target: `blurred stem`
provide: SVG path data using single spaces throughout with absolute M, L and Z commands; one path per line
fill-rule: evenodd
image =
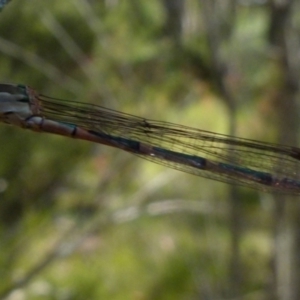
M 280 77 L 280 81 L 275 99 L 275 107 L 278 118 L 279 142 L 284 144 L 297 145 L 298 113 L 298 109 L 296 101 L 299 90 L 299 82 L 298 78 L 300 67 L 295 59 L 300 46 L 292 42 L 293 38 L 292 17 L 293 7 L 294 1 L 279 1 L 273 0 L 268 3 L 270 19 L 268 35 L 268 39 L 273 51 L 277 54 L 276 62 L 278 66 Z M 275 241 L 274 256 L 272 259 L 273 267 L 273 280 L 271 284 L 271 299 L 289 299 L 293 300 L 300 299 L 300 289 L 299 285 L 300 277 L 300 259 L 299 255 L 300 249 L 300 209 L 299 202 L 294 201 L 290 201 L 285 197 L 275 195 L 274 226 L 274 237 Z
M 163 3 L 166 14 L 166 19 L 164 29 L 167 36 L 171 37 L 174 42 L 175 45 L 181 45 L 182 27 L 182 23 L 184 11 L 184 1 L 182 0 L 163 0 Z
M 234 136 L 236 132 L 236 103 L 234 95 L 231 91 L 226 81 L 227 73 L 230 67 L 230 61 L 225 61 L 220 51 L 222 49 L 222 45 L 230 40 L 230 35 L 234 27 L 235 1 L 228 1 L 224 2 L 207 0 L 201 0 L 203 16 L 206 26 L 207 40 L 209 51 L 211 55 L 211 67 L 213 75 L 215 88 L 227 106 L 229 117 L 229 134 Z M 229 188 L 230 209 L 229 218 L 230 222 L 229 227 L 231 234 L 231 241 L 230 250 L 231 256 L 229 260 L 229 287 L 228 292 L 231 297 L 240 296 L 241 276 L 240 241 L 241 237 L 241 206 L 237 190 L 234 186 Z M 224 30 L 224 24 L 226 29 L 226 34 L 222 34 L 222 30 Z M 235 160 L 233 156 L 231 160 Z

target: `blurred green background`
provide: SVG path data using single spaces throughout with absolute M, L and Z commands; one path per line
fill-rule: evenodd
M 298 199 L 262 193 L 244 188 L 233 188 L 227 185 L 164 168 L 118 150 L 86 142 L 32 132 L 0 125 L 0 299 L 14 300 L 25 299 L 134 299 L 139 300 L 162 299 L 300 299 L 299 284 L 299 210 Z M 51 0 L 13 0 L 0 13 L 0 81 L 26 84 L 49 96 L 92 103 L 147 118 L 167 121 L 207 130 L 260 140 L 297 145 L 297 114 L 300 41 L 300 7 L 298 1 L 162 0 Z

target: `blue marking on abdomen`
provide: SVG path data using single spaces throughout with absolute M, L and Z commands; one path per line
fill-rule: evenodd
M 271 174 L 269 173 L 257 171 L 247 168 L 241 167 L 234 165 L 223 163 L 218 163 L 218 166 L 222 167 L 222 168 L 227 170 L 229 171 L 233 170 L 232 171 L 240 173 L 242 175 L 248 175 L 252 177 L 254 177 L 258 179 L 260 183 L 267 185 L 272 185 L 273 181 L 273 178 Z
M 204 158 L 197 156 L 185 154 L 157 147 L 153 147 L 152 149 L 154 155 L 158 155 L 162 157 L 167 157 L 164 159 L 169 160 L 176 162 L 180 162 L 180 159 L 182 159 L 182 164 L 193 166 L 193 167 L 201 169 L 205 169 L 206 164 L 207 160 Z M 170 159 L 170 158 L 174 158 L 175 159 Z
M 89 130 L 88 132 L 101 138 L 104 138 L 111 142 L 112 141 L 117 143 L 115 144 L 119 144 L 125 147 L 126 148 L 128 148 L 134 152 L 138 154 L 139 152 L 140 146 L 140 142 L 128 139 L 125 138 L 112 136 L 107 134 Z M 120 148 L 122 148 L 121 146 Z

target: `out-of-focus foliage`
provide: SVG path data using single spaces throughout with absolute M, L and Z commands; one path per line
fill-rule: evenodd
M 75 140 L 23 131 L 0 125 L 0 246 L 0 299 L 194 299 L 222 299 L 232 296 L 228 283 L 231 235 L 228 216 L 227 186 L 151 164 L 114 149 Z M 186 1 L 181 17 L 181 32 L 172 32 L 172 21 L 166 0 L 97 1 L 89 0 L 14 0 L 0 15 L 0 81 L 26 83 L 46 95 L 94 103 L 148 118 L 163 120 L 223 133 L 228 132 L 229 123 L 228 108 L 217 89 L 211 67 L 212 61 L 207 44 L 202 2 L 194 0 Z M 272 96 L 280 79 L 280 70 L 266 40 L 268 18 L 266 5 L 245 5 L 241 2 L 235 6 L 236 16 L 234 32 L 219 50 L 224 60 L 231 63 L 225 80 L 237 99 L 237 132 L 239 136 L 275 141 L 277 128 L 271 126 L 274 116 Z M 269 261 L 271 253 L 271 196 L 243 189 L 240 195 L 243 235 L 241 243 L 241 295 L 250 295 L 248 299 L 262 299 L 266 293 L 270 272 Z

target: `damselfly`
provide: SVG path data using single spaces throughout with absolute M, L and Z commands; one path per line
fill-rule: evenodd
M 5 123 L 40 132 L 45 132 L 94 142 L 118 148 L 149 160 L 181 171 L 227 183 L 247 186 L 256 189 L 269 192 L 278 191 L 291 194 L 300 194 L 300 174 L 297 170 L 300 166 L 300 148 L 285 146 L 229 136 L 160 121 L 149 120 L 91 104 L 77 102 L 58 99 L 43 95 L 24 85 L 0 84 L 0 121 Z

